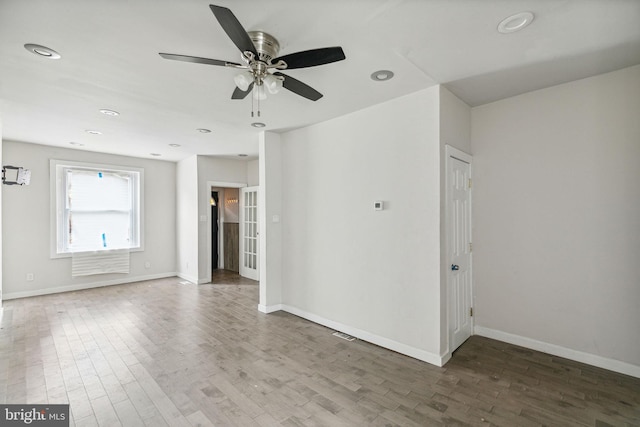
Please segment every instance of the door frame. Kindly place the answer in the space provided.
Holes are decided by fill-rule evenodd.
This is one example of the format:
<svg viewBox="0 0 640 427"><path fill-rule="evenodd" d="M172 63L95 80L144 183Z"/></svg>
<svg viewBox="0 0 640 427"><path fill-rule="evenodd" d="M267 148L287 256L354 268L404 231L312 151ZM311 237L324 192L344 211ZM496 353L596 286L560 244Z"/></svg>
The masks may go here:
<svg viewBox="0 0 640 427"><path fill-rule="evenodd" d="M452 337L450 326L450 314L451 301L449 301L450 277L448 268L452 263L450 256L450 234L452 231L450 200L451 168L449 159L453 158L469 164L469 176L471 180L473 176L473 157L469 154L447 144L445 146L445 247L445 264L444 264L446 275L445 281L446 285L446 291L445 295L446 301L446 307L447 359L451 357L453 350L451 349ZM469 266L469 282L471 307L474 307L473 277L473 255L471 252ZM473 197L472 190L469 193L469 219L471 230L473 223L472 201ZM474 335L474 315L470 317L471 330L471 335ZM473 243L473 236L471 240Z"/></svg>
<svg viewBox="0 0 640 427"><path fill-rule="evenodd" d="M211 191L222 191L226 188L239 188L247 187L246 183L211 181L207 181L206 186L207 193L208 195L205 200L209 205ZM211 242L212 228L212 222L211 211L209 207L207 210L207 261L208 281L207 283L211 281L212 265L212 246ZM224 230L222 225L219 229L219 240L222 238ZM220 264L220 250L224 251L224 246L219 244L219 266ZM222 213L222 217L219 212L219 219L224 217L224 213Z"/></svg>

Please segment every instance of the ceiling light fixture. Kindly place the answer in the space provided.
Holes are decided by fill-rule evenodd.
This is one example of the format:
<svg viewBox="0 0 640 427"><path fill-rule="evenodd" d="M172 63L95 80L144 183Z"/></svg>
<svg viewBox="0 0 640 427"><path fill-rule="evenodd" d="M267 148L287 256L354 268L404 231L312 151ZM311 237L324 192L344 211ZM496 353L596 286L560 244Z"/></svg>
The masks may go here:
<svg viewBox="0 0 640 427"><path fill-rule="evenodd" d="M200 128L196 129L198 132L203 133L211 133L211 130L209 129L203 128Z"/></svg>
<svg viewBox="0 0 640 427"><path fill-rule="evenodd" d="M371 74L371 79L375 81L385 81L389 80L393 78L394 74L392 71L386 70L379 70Z"/></svg>
<svg viewBox="0 0 640 427"><path fill-rule="evenodd" d="M60 59L61 55L52 49L41 45L29 43L24 45L25 49L39 56L49 59Z"/></svg>
<svg viewBox="0 0 640 427"><path fill-rule="evenodd" d="M99 112L105 115L112 116L118 116L121 114L118 112L113 110L105 109L100 109Z"/></svg>
<svg viewBox="0 0 640 427"><path fill-rule="evenodd" d="M178 144L167 144L170 146L176 148L174 147L179 147L182 145Z"/></svg>
<svg viewBox="0 0 640 427"><path fill-rule="evenodd" d="M251 123L251 126L258 128L264 128L266 125L264 123L258 122L253 122L255 123Z"/></svg>
<svg viewBox="0 0 640 427"><path fill-rule="evenodd" d="M151 157L152 156L158 157L162 155L159 153L150 153Z"/></svg>
<svg viewBox="0 0 640 427"><path fill-rule="evenodd" d="M257 52L246 51L241 54L241 60L245 63L234 67L245 70L234 77L234 81L240 93L234 93L233 97L241 99L250 91L252 92L252 99L257 102L257 116L260 117L260 108L259 101L267 99L267 92L270 94L277 94L283 86L284 76L277 75L277 70L281 70L287 68L287 64L282 60L272 63L272 59L276 58L280 48L279 43L274 37L267 33L259 31L252 31L247 33L249 37L255 46ZM253 103L252 105L251 117L254 117ZM276 70L276 73L269 72L269 70Z"/></svg>
<svg viewBox="0 0 640 427"><path fill-rule="evenodd" d="M527 26L533 21L534 17L533 13L529 12L522 12L510 16L502 20L498 25L497 29L499 33L506 34L515 32L521 30Z"/></svg>
<svg viewBox="0 0 640 427"><path fill-rule="evenodd" d="M84 144L83 143L75 142L69 142L70 145L79 146L84 146Z"/></svg>
<svg viewBox="0 0 640 427"><path fill-rule="evenodd" d="M84 132L94 135L102 135L102 132L95 130L87 130Z"/></svg>
<svg viewBox="0 0 640 427"><path fill-rule="evenodd" d="M251 31L247 32L231 10L222 6L210 5L210 8L221 27L233 43L241 52L239 63L222 60L167 53L158 53L165 59L219 66L230 67L240 70L234 79L236 86L231 98L235 100L244 99L253 91L251 117L254 117L257 103L257 116L260 117L260 101L267 98L267 93L276 94L282 87L312 101L318 101L323 95L311 87L281 72L280 71L311 67L332 63L346 59L344 52L340 46L315 49L292 53L282 56L278 56L280 48L278 40L268 33L261 31Z"/></svg>

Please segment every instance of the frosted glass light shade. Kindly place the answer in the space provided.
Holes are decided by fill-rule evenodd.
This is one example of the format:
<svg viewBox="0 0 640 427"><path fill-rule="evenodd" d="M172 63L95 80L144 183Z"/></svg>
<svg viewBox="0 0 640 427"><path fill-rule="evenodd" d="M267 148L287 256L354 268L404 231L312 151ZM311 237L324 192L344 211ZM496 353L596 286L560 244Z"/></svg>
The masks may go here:
<svg viewBox="0 0 640 427"><path fill-rule="evenodd" d="M246 92L253 81L253 75L248 72L244 72L239 74L234 77L234 81L237 87L241 90Z"/></svg>
<svg viewBox="0 0 640 427"><path fill-rule="evenodd" d="M267 96L264 86L266 86L264 84L260 85L254 85L253 90L253 98L257 100L264 100L268 97Z"/></svg>
<svg viewBox="0 0 640 427"><path fill-rule="evenodd" d="M282 80L270 74L264 77L264 84L269 92L269 93L274 94L278 93L281 88L282 88L283 84Z"/></svg>

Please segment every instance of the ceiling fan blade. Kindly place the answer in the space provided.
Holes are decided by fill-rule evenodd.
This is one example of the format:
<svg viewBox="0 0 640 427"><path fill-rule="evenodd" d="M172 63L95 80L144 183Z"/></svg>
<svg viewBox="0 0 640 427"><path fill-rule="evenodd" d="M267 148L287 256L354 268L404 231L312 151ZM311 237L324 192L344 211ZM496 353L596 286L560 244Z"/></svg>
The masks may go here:
<svg viewBox="0 0 640 427"><path fill-rule="evenodd" d="M287 69L291 69L311 67L326 64L343 60L346 58L344 53L341 47L328 47L298 52L276 58L272 60L274 64L281 60L287 63Z"/></svg>
<svg viewBox="0 0 640 427"><path fill-rule="evenodd" d="M284 78L283 87L301 96L311 100L316 101L322 97L323 95L311 87L302 82L291 77L283 74L279 72L275 72L274 75L280 76Z"/></svg>
<svg viewBox="0 0 640 427"><path fill-rule="evenodd" d="M230 65L237 66L241 65L236 63L214 59L203 58L183 55L163 53L159 53L160 56L166 59L195 63L220 66L226 66Z"/></svg>
<svg viewBox="0 0 640 427"><path fill-rule="evenodd" d="M251 39L245 30L230 9L223 7L214 5L210 5L211 10L225 32L241 52L249 51L253 53L257 59L258 55L254 45Z"/></svg>
<svg viewBox="0 0 640 427"><path fill-rule="evenodd" d="M237 87L235 89L232 95L231 99L244 99L252 90L254 85L252 82L246 91L243 91Z"/></svg>

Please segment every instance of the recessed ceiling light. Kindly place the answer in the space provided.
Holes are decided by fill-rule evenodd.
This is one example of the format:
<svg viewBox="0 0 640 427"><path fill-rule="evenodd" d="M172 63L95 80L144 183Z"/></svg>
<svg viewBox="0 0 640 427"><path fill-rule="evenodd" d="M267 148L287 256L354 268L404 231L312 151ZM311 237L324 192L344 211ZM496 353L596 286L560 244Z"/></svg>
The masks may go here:
<svg viewBox="0 0 640 427"><path fill-rule="evenodd" d="M94 135L102 135L102 132L95 130L87 130L84 132Z"/></svg>
<svg viewBox="0 0 640 427"><path fill-rule="evenodd" d="M264 123L258 122L253 122L255 123L251 123L251 126L258 128L264 128L266 125Z"/></svg>
<svg viewBox="0 0 640 427"><path fill-rule="evenodd" d="M76 146L84 146L84 144L83 143L75 142L69 142L69 144Z"/></svg>
<svg viewBox="0 0 640 427"><path fill-rule="evenodd" d="M168 144L169 146L174 147L179 147L182 145L178 144Z"/></svg>
<svg viewBox="0 0 640 427"><path fill-rule="evenodd" d="M392 71L386 70L379 70L371 74L371 79L375 81L385 81L389 80L393 78L394 74Z"/></svg>
<svg viewBox="0 0 640 427"><path fill-rule="evenodd" d="M28 43L24 45L27 50L39 56L49 59L60 59L61 55L52 49L41 45Z"/></svg>
<svg viewBox="0 0 640 427"><path fill-rule="evenodd" d="M527 26L533 21L534 17L533 13L529 12L522 12L510 16L506 18L499 23L497 28L498 32L505 34L512 33L521 30Z"/></svg>
<svg viewBox="0 0 640 427"><path fill-rule="evenodd" d="M157 157L162 155L159 153L150 153L151 156L154 156Z"/></svg>
<svg viewBox="0 0 640 427"><path fill-rule="evenodd" d="M238 154L239 157L246 157L249 155L245 154Z"/></svg>
<svg viewBox="0 0 640 427"><path fill-rule="evenodd" d="M198 128L197 131L201 133L210 133L211 131L210 129L202 128Z"/></svg>
<svg viewBox="0 0 640 427"><path fill-rule="evenodd" d="M99 112L106 115L111 116L118 116L121 114L118 112L113 110L105 109L100 109Z"/></svg>

